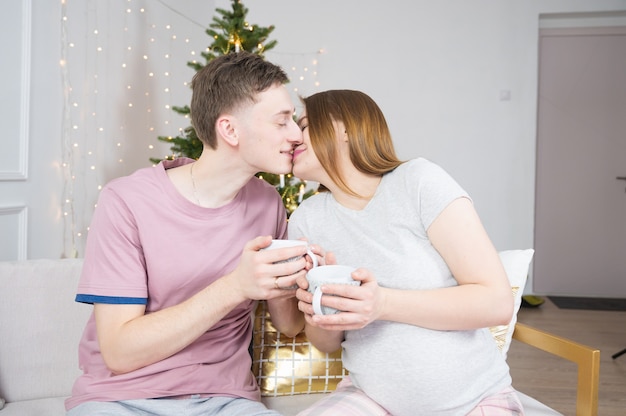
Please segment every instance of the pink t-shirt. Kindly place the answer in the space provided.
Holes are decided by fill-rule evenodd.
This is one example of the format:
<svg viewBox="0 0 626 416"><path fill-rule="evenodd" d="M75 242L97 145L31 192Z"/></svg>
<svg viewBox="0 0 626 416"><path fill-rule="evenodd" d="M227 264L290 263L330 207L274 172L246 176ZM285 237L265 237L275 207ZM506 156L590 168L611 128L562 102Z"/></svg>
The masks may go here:
<svg viewBox="0 0 626 416"><path fill-rule="evenodd" d="M235 268L245 243L259 235L271 235L275 238L286 238L286 215L280 196L272 186L260 179L252 178L229 204L216 209L204 208L192 203L179 194L167 176L165 169L189 163L191 159L181 158L174 161L166 161L153 168L142 169L129 176L113 180L102 190L90 227L83 270L76 300L87 303L145 304L147 314L182 302ZM72 395L66 402L67 409L87 401L112 401L197 394L241 397L259 400L259 390L251 371L251 360L248 349L251 338L251 313L254 301L247 301L235 308L217 324L185 349L171 357L127 374L114 375L106 368L100 353L93 314L87 324L79 346L79 365L83 372L74 385Z"/></svg>

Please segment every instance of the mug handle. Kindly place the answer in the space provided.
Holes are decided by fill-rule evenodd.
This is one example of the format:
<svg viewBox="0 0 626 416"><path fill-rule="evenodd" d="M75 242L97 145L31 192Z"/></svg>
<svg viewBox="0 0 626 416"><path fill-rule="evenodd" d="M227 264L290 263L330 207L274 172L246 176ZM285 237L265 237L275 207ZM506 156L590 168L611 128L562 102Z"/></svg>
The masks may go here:
<svg viewBox="0 0 626 416"><path fill-rule="evenodd" d="M323 294L320 286L317 286L314 292L312 304L315 316L316 315L324 315L323 311L322 310L321 302L322 296Z"/></svg>
<svg viewBox="0 0 626 416"><path fill-rule="evenodd" d="M313 268L317 267L318 265L317 257L316 256L308 246L307 247L307 254L311 259L313 264Z"/></svg>

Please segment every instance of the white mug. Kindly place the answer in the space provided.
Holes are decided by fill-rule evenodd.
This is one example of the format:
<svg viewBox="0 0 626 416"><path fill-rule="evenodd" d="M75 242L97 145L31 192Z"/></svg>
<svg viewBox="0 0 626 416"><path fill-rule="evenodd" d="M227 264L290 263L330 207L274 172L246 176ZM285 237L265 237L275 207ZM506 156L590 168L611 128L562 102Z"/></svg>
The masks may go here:
<svg viewBox="0 0 626 416"><path fill-rule="evenodd" d="M307 274L307 279L309 283L308 291L313 294L313 299L312 303L315 315L328 315L337 313L341 311L328 306L321 305L322 295L321 286L333 284L341 284L359 286L361 282L355 280L351 277L351 273L357 269L353 267L342 265L324 265L309 270Z"/></svg>
<svg viewBox="0 0 626 416"><path fill-rule="evenodd" d="M307 254L311 259L313 264L313 268L317 268L318 264L317 258L308 245L307 241L299 240L272 240L272 243L267 247L262 250L278 249L283 248L299 246L307 246ZM296 261L304 256L295 256L287 259L275 262L275 264ZM299 286L295 285L294 286L283 288L286 289L294 289Z"/></svg>

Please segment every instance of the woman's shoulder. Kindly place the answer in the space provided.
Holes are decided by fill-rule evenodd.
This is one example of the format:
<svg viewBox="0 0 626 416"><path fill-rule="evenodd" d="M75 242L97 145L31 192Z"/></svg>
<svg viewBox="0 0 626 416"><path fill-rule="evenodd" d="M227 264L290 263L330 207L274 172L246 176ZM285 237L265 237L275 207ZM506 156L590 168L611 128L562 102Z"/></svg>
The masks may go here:
<svg viewBox="0 0 626 416"><path fill-rule="evenodd" d="M410 160L406 162L400 166L404 166L408 169L419 170L442 169L439 165L432 161L426 158L422 157L418 157Z"/></svg>
<svg viewBox="0 0 626 416"><path fill-rule="evenodd" d="M408 160L400 165L392 172L394 176L396 176L413 180L419 180L434 175L440 175L444 170L437 164L423 157L419 157L417 158Z"/></svg>
<svg viewBox="0 0 626 416"><path fill-rule="evenodd" d="M404 163L396 169L393 175L394 178L388 182L398 187L404 187L407 191L415 192L425 195L431 193L439 194L444 189L452 189L462 194L466 194L460 187L457 181L440 165L425 158L415 158Z"/></svg>

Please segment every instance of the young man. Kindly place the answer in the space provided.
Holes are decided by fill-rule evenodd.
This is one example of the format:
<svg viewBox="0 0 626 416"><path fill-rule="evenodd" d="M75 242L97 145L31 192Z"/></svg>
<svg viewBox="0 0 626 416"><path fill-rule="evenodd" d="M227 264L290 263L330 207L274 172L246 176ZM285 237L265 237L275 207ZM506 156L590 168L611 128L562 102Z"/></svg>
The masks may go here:
<svg viewBox="0 0 626 416"><path fill-rule="evenodd" d="M66 401L67 415L130 414L276 415L261 405L259 391L250 369L251 313L257 299L266 299L275 324L283 333L295 335L305 324L296 304L295 291L281 288L292 286L306 271L306 260L275 264L279 260L305 254L306 246L262 251L273 239L285 238L287 226L285 210L276 189L253 175L260 171L290 173L293 148L301 142L301 132L293 120L294 106L284 85L288 76L278 67L253 54L242 52L216 58L196 74L192 84L191 119L204 148L198 161L184 158L163 162L153 168L140 169L132 175L112 180L102 191L90 228L83 271L76 300L95 305L79 346L79 361L83 373L75 383L72 396Z"/></svg>

